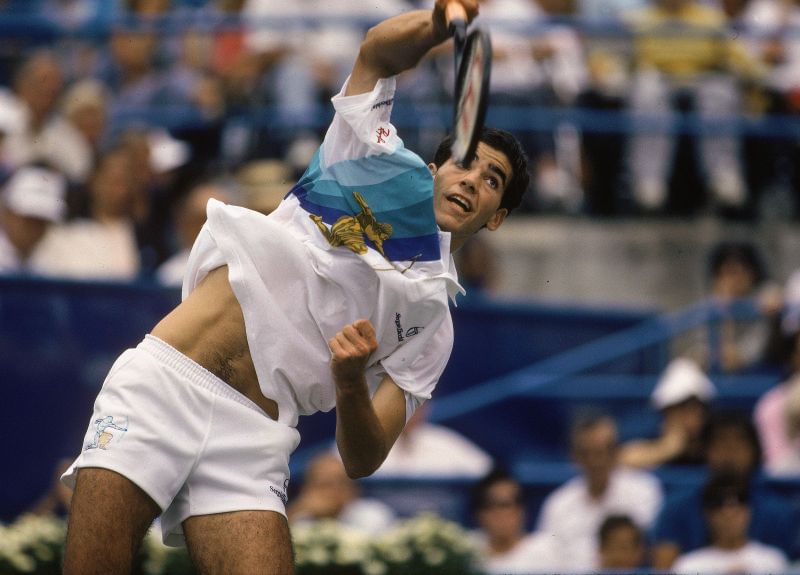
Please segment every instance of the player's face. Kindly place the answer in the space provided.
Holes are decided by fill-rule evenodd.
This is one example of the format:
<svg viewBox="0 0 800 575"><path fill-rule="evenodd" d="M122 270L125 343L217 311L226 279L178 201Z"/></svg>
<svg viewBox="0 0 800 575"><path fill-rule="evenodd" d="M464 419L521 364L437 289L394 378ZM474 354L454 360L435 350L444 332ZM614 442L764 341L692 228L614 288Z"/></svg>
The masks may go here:
<svg viewBox="0 0 800 575"><path fill-rule="evenodd" d="M451 233L451 249L456 250L472 235L485 226L488 230L495 230L502 224L508 212L505 208L499 208L503 193L512 176L511 165L505 154L480 142L474 160L468 168L461 168L451 158L437 168L433 163L429 166L434 176L434 209L437 223L441 230Z"/></svg>

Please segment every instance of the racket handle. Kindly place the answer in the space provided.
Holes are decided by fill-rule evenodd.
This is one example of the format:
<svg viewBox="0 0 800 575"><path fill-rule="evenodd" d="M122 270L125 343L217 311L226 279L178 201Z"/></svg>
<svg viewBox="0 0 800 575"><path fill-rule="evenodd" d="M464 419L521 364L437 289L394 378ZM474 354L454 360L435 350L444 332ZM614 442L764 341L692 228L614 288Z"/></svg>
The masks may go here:
<svg viewBox="0 0 800 575"><path fill-rule="evenodd" d="M457 43L463 43L466 36L467 16L465 9L459 2L450 2L446 5L445 12L445 16L450 34L454 36Z"/></svg>

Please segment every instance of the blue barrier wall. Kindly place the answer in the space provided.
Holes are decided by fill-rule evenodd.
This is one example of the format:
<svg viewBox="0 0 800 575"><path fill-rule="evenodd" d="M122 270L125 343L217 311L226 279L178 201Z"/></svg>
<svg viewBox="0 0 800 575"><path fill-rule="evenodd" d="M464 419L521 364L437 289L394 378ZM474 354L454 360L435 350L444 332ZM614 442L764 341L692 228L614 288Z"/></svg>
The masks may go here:
<svg viewBox="0 0 800 575"><path fill-rule="evenodd" d="M92 400L118 353L135 344L179 299L179 293L146 284L131 285L51 281L26 278L0 278L0 371L5 398L0 404L0 458L5 464L0 479L0 520L8 520L32 504L48 487L55 463L60 457L75 455L91 413ZM547 306L479 303L461 306L453 311L457 334L453 360L442 381L440 393L444 395L512 371L558 351L631 326L653 314L646 312L603 311ZM333 439L333 414L321 414L301 421L302 450ZM658 356L644 353L612 366L613 370L644 373ZM473 423L469 436L485 436L506 431ZM524 413L520 422L530 418Z"/></svg>
<svg viewBox="0 0 800 575"><path fill-rule="evenodd" d="M61 457L73 455L79 448L92 408L92 402L110 365L121 351L135 344L178 299L178 293L148 286L96 284L39 281L26 279L2 279L0 283L0 369L4 398L0 403L0 453L4 466L0 479L0 520L8 520L28 506L48 488L56 461Z"/></svg>

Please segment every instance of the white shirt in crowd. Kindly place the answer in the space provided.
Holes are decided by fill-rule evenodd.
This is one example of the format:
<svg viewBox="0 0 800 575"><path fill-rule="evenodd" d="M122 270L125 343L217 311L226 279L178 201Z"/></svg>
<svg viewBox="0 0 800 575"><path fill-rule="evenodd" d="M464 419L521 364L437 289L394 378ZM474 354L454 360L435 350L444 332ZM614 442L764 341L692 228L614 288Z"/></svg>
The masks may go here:
<svg viewBox="0 0 800 575"><path fill-rule="evenodd" d="M30 257L28 264L31 271L43 275L77 279L102 280L131 280L136 278L140 270L140 258L133 226L129 221L101 222L87 219L83 219L51 227Z"/></svg>
<svg viewBox="0 0 800 575"><path fill-rule="evenodd" d="M779 549L752 541L739 549L733 550L727 550L714 547L705 547L685 554L679 557L674 564L671 571L677 574L688 574L708 573L731 574L745 573L752 574L776 574L785 572L790 567L784 554Z"/></svg>
<svg viewBox="0 0 800 575"><path fill-rule="evenodd" d="M567 563L564 568L579 570L594 569L598 564L597 534L602 521L610 514L627 514L645 530L651 526L662 504L663 492L659 480L650 473L626 468L618 468L612 472L606 492L598 501L590 497L584 477L580 476L573 478L550 494L544 501L539 519L538 530L554 538Z"/></svg>
<svg viewBox="0 0 800 575"><path fill-rule="evenodd" d="M490 456L471 441L455 431L445 427L428 423L421 423L411 431L400 436L375 476L413 476L417 477L454 476L480 477L488 473L492 466L492 460Z"/></svg>
<svg viewBox="0 0 800 575"><path fill-rule="evenodd" d="M563 565L563 559L559 554L559 550L550 537L542 533L534 532L528 534L511 549L505 553L497 555L489 555L486 549L487 543L481 534L475 535L475 539L482 556L482 568L489 575L528 575L532 573L542 573L557 572Z"/></svg>

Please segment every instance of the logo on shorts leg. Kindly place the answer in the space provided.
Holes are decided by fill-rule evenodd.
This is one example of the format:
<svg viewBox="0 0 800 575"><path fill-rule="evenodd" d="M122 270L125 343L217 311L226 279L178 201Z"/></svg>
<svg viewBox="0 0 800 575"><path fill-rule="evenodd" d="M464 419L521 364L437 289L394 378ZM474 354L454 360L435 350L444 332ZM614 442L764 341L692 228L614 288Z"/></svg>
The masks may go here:
<svg viewBox="0 0 800 575"><path fill-rule="evenodd" d="M97 448L106 450L114 437L112 430L120 431L124 433L118 436L121 438L128 429L127 426L128 422L126 417L125 424L119 424L114 422L113 416L106 416L106 417L94 420L94 424L96 430L93 442L86 446L85 450L95 449Z"/></svg>

